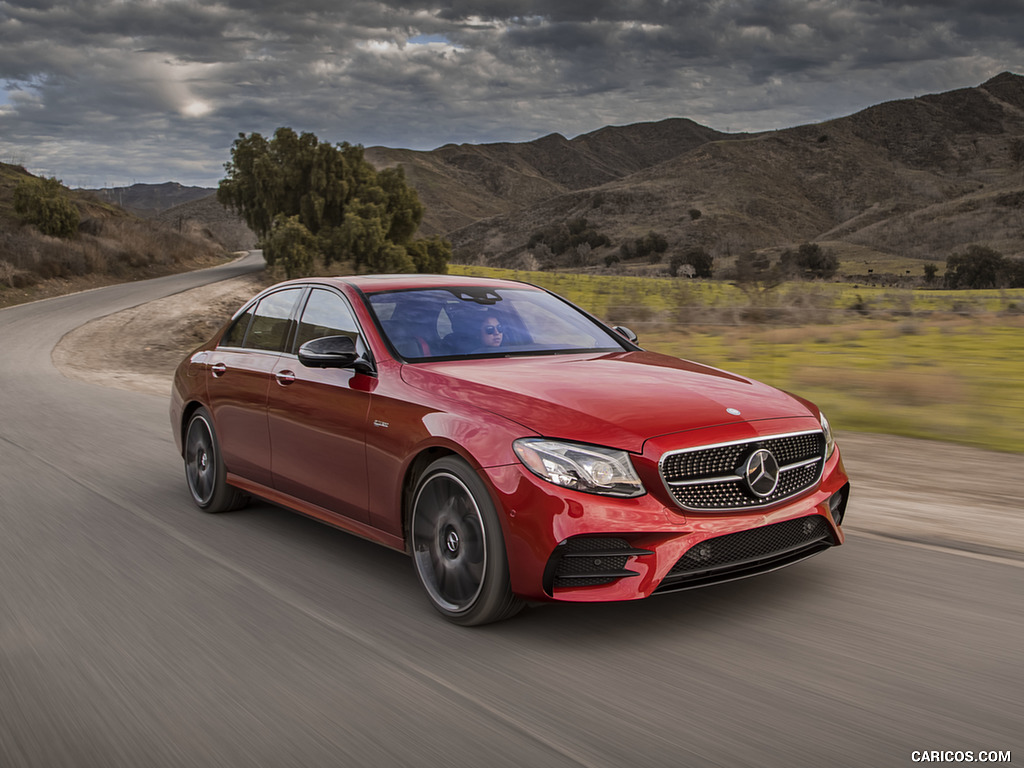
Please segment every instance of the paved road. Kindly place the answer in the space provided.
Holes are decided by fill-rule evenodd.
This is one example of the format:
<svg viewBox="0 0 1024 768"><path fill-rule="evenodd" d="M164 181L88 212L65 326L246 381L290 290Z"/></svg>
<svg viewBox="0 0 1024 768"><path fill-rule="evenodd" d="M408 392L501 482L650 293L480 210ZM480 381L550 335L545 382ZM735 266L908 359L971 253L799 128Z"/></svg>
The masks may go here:
<svg viewBox="0 0 1024 768"><path fill-rule="evenodd" d="M232 515L202 516L189 502L167 423L166 399L64 379L52 366L49 352L64 333L94 317L246 270L245 262L215 270L119 286L0 311L0 767L68 766L637 766L904 766L915 749L1012 750L1024 756L1021 645L1022 562L851 534L846 546L789 569L747 581L630 604L542 607L499 625L468 631L441 622L418 591L409 561L399 555L262 503Z"/></svg>

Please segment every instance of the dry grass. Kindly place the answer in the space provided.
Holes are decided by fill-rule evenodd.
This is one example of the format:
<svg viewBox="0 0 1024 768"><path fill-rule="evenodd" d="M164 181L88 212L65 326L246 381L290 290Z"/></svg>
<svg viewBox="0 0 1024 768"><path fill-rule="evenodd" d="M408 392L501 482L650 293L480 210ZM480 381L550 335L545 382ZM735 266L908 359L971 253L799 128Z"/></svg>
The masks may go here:
<svg viewBox="0 0 1024 768"><path fill-rule="evenodd" d="M791 378L795 387L800 390L805 390L841 387L846 394L866 401L877 400L885 403L905 406L954 405L965 402L969 395L969 389L955 373L944 370L897 370L843 371L840 377L835 369L823 367L803 367L793 371Z"/></svg>
<svg viewBox="0 0 1024 768"><path fill-rule="evenodd" d="M823 284L789 284L752 307L741 293L727 283L535 273L517 273L515 277L550 288L605 319L632 327L645 348L732 370L804 396L819 404L838 428L951 441L1004 451L1024 452L1024 310L1024 291L915 291ZM454 267L452 271L501 276L514 275L477 267Z"/></svg>
<svg viewBox="0 0 1024 768"><path fill-rule="evenodd" d="M986 313L967 318L910 318L883 323L869 318L828 326L761 328L755 326L690 328L684 336L672 328L650 329L641 335L641 342L650 349L695 360L750 376L811 399L823 408L838 428L950 441L1003 451L1024 453L1024 319Z"/></svg>
<svg viewBox="0 0 1024 768"><path fill-rule="evenodd" d="M178 232L155 222L122 217L88 220L74 239L60 239L42 235L29 226L0 233L0 307L47 296L128 279L143 278L213 264L228 257L223 249L199 232Z"/></svg>

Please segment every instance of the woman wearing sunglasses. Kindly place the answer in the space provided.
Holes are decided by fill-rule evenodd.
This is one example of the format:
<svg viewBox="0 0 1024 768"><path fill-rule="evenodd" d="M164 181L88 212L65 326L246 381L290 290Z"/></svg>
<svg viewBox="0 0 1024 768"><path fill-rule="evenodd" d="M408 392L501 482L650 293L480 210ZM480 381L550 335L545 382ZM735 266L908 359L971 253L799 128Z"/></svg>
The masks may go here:
<svg viewBox="0 0 1024 768"><path fill-rule="evenodd" d="M497 317L488 313L485 317L481 325L480 338L481 336L481 344L486 347L494 347L501 346L503 339L503 329Z"/></svg>

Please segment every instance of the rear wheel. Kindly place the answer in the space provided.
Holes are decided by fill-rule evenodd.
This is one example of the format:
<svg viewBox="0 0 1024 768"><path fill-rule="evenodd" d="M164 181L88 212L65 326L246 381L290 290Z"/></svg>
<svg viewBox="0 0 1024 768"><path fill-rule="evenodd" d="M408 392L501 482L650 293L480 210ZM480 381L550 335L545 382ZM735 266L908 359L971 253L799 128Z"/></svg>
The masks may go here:
<svg viewBox="0 0 1024 768"><path fill-rule="evenodd" d="M193 501L199 508L211 513L225 512L245 506L249 499L247 494L227 484L226 471L213 425L208 412L201 407L192 415L187 428L184 443L184 457L186 478Z"/></svg>
<svg viewBox="0 0 1024 768"><path fill-rule="evenodd" d="M497 513L482 481L463 460L446 456L432 463L420 478L414 494L410 526L413 559L417 575L434 607L450 621L464 626L485 624L511 617L523 607L523 602L511 592L507 557L501 528Z"/></svg>

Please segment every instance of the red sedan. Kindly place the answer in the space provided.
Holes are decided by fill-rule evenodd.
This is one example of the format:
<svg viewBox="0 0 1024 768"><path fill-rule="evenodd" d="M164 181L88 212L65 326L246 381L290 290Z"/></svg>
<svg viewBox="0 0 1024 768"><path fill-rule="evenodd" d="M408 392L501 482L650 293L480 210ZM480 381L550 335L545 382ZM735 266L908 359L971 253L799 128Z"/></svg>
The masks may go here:
<svg viewBox="0 0 1024 768"><path fill-rule="evenodd" d="M182 362L175 375L170 416L194 503L210 513L235 509L253 494L408 554L433 606L459 625L482 624L511 616L528 601L622 601L750 576L797 562L843 541L841 524L850 489L828 422L813 404L750 379L641 349L629 329L611 328L551 292L519 282L450 276L396 275L295 280L268 288L246 304L221 331Z"/></svg>

